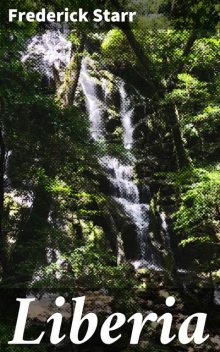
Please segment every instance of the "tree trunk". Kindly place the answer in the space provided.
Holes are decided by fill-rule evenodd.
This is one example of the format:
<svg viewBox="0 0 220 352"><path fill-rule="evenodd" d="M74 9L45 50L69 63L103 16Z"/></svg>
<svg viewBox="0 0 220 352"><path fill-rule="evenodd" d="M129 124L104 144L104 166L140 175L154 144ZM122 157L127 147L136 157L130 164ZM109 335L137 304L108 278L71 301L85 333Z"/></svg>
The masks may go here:
<svg viewBox="0 0 220 352"><path fill-rule="evenodd" d="M76 238L77 242L77 246L79 246L79 247L84 245L85 241L84 240L82 228L79 219L78 222L74 224Z"/></svg>
<svg viewBox="0 0 220 352"><path fill-rule="evenodd" d="M178 80L178 76L183 70L185 65L185 61L184 61L188 56L190 53L197 38L197 31L195 28L191 33L188 39L182 55L182 58L180 64L179 64L171 77L170 81L168 85L168 91L171 91L176 88L176 87Z"/></svg>
<svg viewBox="0 0 220 352"><path fill-rule="evenodd" d="M63 83L58 91L58 100L60 100L61 104L64 108L73 106L76 91L79 79L81 68L82 60L82 56L85 44L85 39L83 34L81 37L80 43L78 47L73 54L73 48L72 51L72 56L65 73L64 79L64 83Z"/></svg>
<svg viewBox="0 0 220 352"><path fill-rule="evenodd" d="M0 127L0 260L2 268L2 276L5 277L7 269L7 252L5 235L3 227L3 219L4 199L4 180L5 168L6 150L3 135L2 127Z"/></svg>
<svg viewBox="0 0 220 352"><path fill-rule="evenodd" d="M175 108L172 104L170 104L166 106L167 120L167 122L172 131L172 135L176 152L176 156L179 168L180 169L182 169L190 165L190 162L185 149L182 137L179 121L176 113Z"/></svg>
<svg viewBox="0 0 220 352"><path fill-rule="evenodd" d="M122 28L123 32L127 39L129 43L131 48L135 54L138 60L142 70L143 70L145 78L146 77L148 77L148 84L152 85L151 86L151 88L155 89L155 85L153 81L151 71L150 72L151 65L151 61L145 54L142 48L139 44L134 35L132 31L129 27L123 28L123 25Z"/></svg>
<svg viewBox="0 0 220 352"><path fill-rule="evenodd" d="M44 186L38 185L35 193L32 207L30 215L24 227L20 232L17 240L12 259L10 276L16 281L16 283L25 287L27 282L31 280L34 272L38 265L45 264L46 260L46 253L45 249L47 246L47 240L48 220L49 214L51 207L51 194L45 190Z"/></svg>

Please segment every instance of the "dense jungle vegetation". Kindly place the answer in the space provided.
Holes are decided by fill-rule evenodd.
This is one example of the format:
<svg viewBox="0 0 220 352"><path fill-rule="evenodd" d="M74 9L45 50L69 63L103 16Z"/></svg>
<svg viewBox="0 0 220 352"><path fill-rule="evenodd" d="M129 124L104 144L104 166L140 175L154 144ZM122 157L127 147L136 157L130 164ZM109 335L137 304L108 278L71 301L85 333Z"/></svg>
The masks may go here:
<svg viewBox="0 0 220 352"><path fill-rule="evenodd" d="M220 184L220 33L219 18L220 6L217 1L168 0L146 1L94 1L87 3L70 0L52 2L26 0L21 3L26 10L77 8L107 8L111 10L130 9L139 12L135 23L96 25L89 23L69 24L68 33L44 23L7 23L8 8L20 8L20 0L1 5L0 59L0 277L2 310L1 321L4 321L6 305L9 317L17 293L37 289L45 291L52 289L56 292L68 291L70 297L79 292L91 296L94 292L101 297L112 296L112 310L128 312L147 309L147 301L161 306L163 295L168 291L177 295L180 308L183 300L187 303L186 311L199 308L210 312L210 330L214 329L213 336L218 335L219 309L214 301L214 295L220 283ZM112 197L110 182L99 161L105 154L116 156L126 164L128 156L122 147L123 131L119 115L120 101L118 85L123 80L133 110L132 125L134 126L132 151L133 155L134 183L139 188L141 203L149 203L147 235L159 261L158 268L141 266L136 270L132 264L139 260L137 234L131 217ZM90 70L96 83L99 99L107 105L104 117L107 144L92 139L86 99L80 84L80 77L84 57L89 57L92 63ZM34 36L41 36L51 30L64 33L71 49L68 62L56 64L41 50L34 56L29 55L28 46ZM153 327L143 344L136 348L127 346L125 340L110 349L117 351L149 351L179 351L181 347L160 348ZM9 328L12 324L10 320L1 324L0 331L3 341L7 341ZM102 85L103 77L107 82L108 100L104 100ZM214 352L218 350L220 343L213 340L209 346ZM6 347L10 351L29 351L28 346L15 349ZM96 350L95 341L93 347L84 351ZM70 346L62 350L77 350ZM49 68L49 74L44 70L46 64ZM45 345L45 351L54 351Z"/></svg>

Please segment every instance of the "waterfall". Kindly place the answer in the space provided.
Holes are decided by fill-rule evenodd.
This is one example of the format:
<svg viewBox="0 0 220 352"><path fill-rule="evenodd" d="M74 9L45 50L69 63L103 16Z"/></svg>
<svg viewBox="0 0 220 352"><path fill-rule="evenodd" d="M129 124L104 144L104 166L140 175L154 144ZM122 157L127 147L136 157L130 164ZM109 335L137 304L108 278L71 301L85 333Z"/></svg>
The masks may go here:
<svg viewBox="0 0 220 352"><path fill-rule="evenodd" d="M120 109L119 113L123 130L123 142L124 152L128 157L126 163L121 161L119 158L108 155L99 158L99 162L112 186L112 196L117 203L122 207L126 215L130 218L136 229L139 252L138 260L135 264L136 267L143 266L151 266L158 261L154 257L154 252L149 244L148 232L149 228L149 204L141 202L140 192L134 180L134 166L135 158L132 152L133 142L133 134L134 128L132 120L134 110L130 98L126 91L124 81L118 80L118 89L120 96ZM22 62L28 62L34 68L46 75L49 79L53 77L53 67L58 68L62 80L64 71L70 59L71 51L71 44L67 39L67 29L59 28L54 28L54 30L47 30L43 35L34 36L29 43L26 51L21 58ZM104 117L107 110L107 103L108 93L107 88L108 80L103 78L101 83L101 87L103 91L103 100L98 99L97 84L95 78L90 75L89 70L91 59L83 59L80 80L81 86L86 99L86 103L90 124L90 132L92 139L98 143L107 143L106 138L106 133L104 121Z"/></svg>
<svg viewBox="0 0 220 352"><path fill-rule="evenodd" d="M90 131L92 138L96 141L104 141L105 129L104 130L103 116L104 112L103 107L103 105L97 96L97 88L95 83L93 79L89 76L88 71L88 63L86 59L84 59L82 63L81 75L80 80L86 100L87 109L89 113L90 127ZM103 88L105 88L104 82L103 84Z"/></svg>
<svg viewBox="0 0 220 352"><path fill-rule="evenodd" d="M139 249L139 257L137 262L135 263L136 267L143 266L152 266L155 261L153 252L147 249L149 221L149 204L141 203L140 198L140 194L137 186L134 181L134 171L133 164L135 160L132 150L133 144L133 134L134 128L132 122L133 111L132 104L126 91L124 81L119 81L120 107L120 116L123 129L123 143L125 154L129 149L129 158L126 164L121 162L119 158L106 155L99 158L99 163L103 168L107 177L111 184L113 190L112 195L116 202L123 208L125 213L132 221L136 228L137 237ZM97 84L94 78L89 74L89 59L83 59L80 81L86 100L86 104L89 116L91 137L97 142L104 141L106 133L103 119L106 108L105 104L107 96L106 84L106 80L103 80L102 85L104 99L104 103L100 101L97 92Z"/></svg>
<svg viewBox="0 0 220 352"><path fill-rule="evenodd" d="M131 119L133 115L134 110L131 105L131 102L126 92L124 81L120 82L119 90L121 98L121 109L120 113L122 124L124 131L123 138L123 142L125 149L131 149L133 142L133 134L134 128L133 128Z"/></svg>

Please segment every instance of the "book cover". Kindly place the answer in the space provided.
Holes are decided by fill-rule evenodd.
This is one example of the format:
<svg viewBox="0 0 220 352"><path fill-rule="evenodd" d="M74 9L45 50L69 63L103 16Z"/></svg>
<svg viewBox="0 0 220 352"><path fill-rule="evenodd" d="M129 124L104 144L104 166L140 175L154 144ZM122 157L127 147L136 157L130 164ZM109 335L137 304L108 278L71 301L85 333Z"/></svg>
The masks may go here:
<svg viewBox="0 0 220 352"><path fill-rule="evenodd" d="M211 0L139 0L85 1L69 0L47 1L11 0L0 3L0 312L0 350L13 352L34 351L48 352L63 351L125 352L220 351L220 346L220 135L220 41L219 2Z"/></svg>

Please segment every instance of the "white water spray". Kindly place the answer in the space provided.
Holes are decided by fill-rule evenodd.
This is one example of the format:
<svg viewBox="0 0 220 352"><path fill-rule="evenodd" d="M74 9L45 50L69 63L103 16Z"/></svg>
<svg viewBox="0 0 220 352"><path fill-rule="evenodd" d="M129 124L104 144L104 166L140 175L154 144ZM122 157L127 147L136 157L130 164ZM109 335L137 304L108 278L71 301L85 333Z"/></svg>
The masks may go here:
<svg viewBox="0 0 220 352"><path fill-rule="evenodd" d="M62 73L70 60L71 52L71 42L67 40L67 31L64 27L63 31L59 30L48 30L43 34L34 36L29 43L26 50L22 55L22 63L29 62L29 64L33 64L33 69L37 70L46 75L49 79L53 78L53 67L55 67L58 71Z"/></svg>

